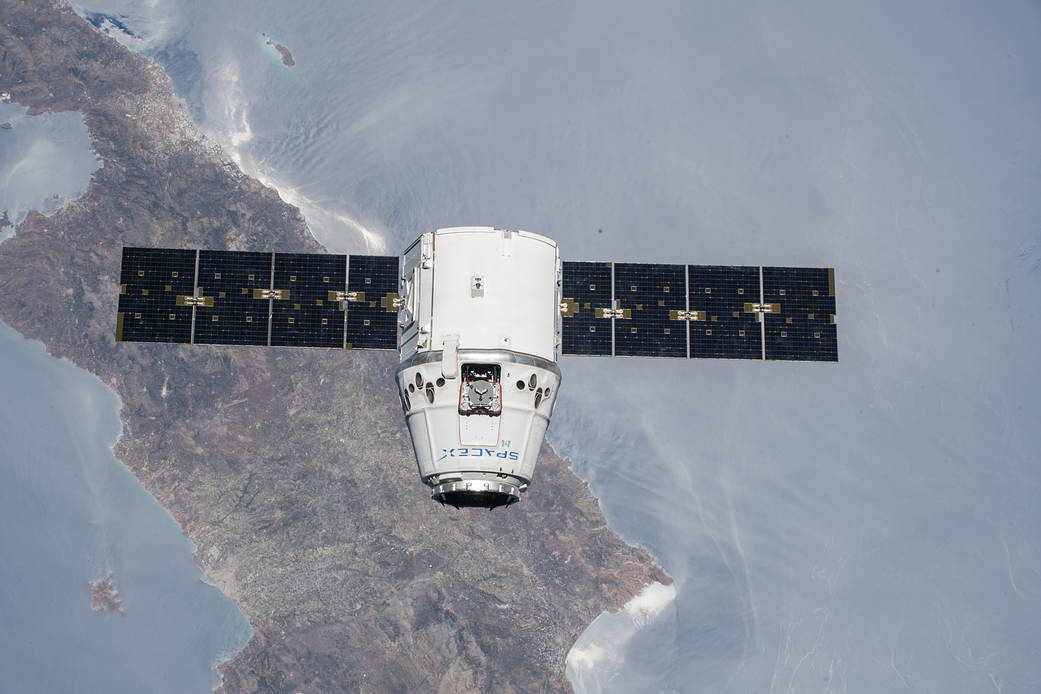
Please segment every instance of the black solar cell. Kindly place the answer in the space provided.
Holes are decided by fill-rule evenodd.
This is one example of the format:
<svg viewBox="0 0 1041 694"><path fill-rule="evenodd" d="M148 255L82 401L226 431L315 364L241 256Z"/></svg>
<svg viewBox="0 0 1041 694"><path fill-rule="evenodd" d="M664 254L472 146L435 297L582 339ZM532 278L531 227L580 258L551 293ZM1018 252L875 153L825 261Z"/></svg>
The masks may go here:
<svg viewBox="0 0 1041 694"><path fill-rule="evenodd" d="M686 265L615 263L614 268L614 298L620 314L616 312L614 323L614 355L619 356L687 357L687 321L678 315L686 311Z"/></svg>
<svg viewBox="0 0 1041 694"><path fill-rule="evenodd" d="M397 347L398 328L397 324L399 272L399 256L370 256L350 255L348 263L348 280L346 310L346 348L393 349Z"/></svg>
<svg viewBox="0 0 1041 694"><path fill-rule="evenodd" d="M610 311L614 308L612 304L612 263L594 262L562 262L562 305L561 350L563 354L601 356L610 356L612 352L612 318L604 314L605 310Z"/></svg>
<svg viewBox="0 0 1041 694"><path fill-rule="evenodd" d="M696 319L690 322L691 358L721 358L762 359L761 327L751 306L760 302L759 268L754 266L716 266L690 265L689 270L689 309Z"/></svg>
<svg viewBox="0 0 1041 694"><path fill-rule="evenodd" d="M835 318L834 270L826 268L763 267L763 287L764 303L776 306L776 311L766 313L766 358L772 360L837 361L837 333Z"/></svg>
<svg viewBox="0 0 1041 694"><path fill-rule="evenodd" d="M271 346L294 346L344 348L345 314L342 306L346 283L347 256L342 255L310 254L289 254L275 253L274 287L279 298L272 300Z"/></svg>
<svg viewBox="0 0 1041 694"><path fill-rule="evenodd" d="M195 250L123 247L117 319L116 339L122 341L190 343L193 306L183 302L183 297L193 297L196 254Z"/></svg>
<svg viewBox="0 0 1041 694"><path fill-rule="evenodd" d="M268 345L268 324L270 309L271 269L273 254L264 252L203 251L199 252L199 261L197 281L198 295L207 299L196 307L193 344Z"/></svg>

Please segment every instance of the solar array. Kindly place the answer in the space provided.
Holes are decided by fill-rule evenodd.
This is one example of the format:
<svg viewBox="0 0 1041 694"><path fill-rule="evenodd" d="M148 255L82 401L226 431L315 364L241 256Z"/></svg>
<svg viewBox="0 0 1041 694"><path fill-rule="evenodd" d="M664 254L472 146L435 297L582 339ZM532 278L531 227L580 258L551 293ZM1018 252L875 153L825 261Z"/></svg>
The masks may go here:
<svg viewBox="0 0 1041 694"><path fill-rule="evenodd" d="M380 349L397 348L399 257L391 256L334 255L140 248L123 248L116 339L123 341L205 344ZM838 361L834 270L826 268L809 268L589 262L562 263L561 352L566 355Z"/></svg>
<svg viewBox="0 0 1041 694"><path fill-rule="evenodd" d="M808 268L581 262L562 263L562 353L567 355L753 359L815 361L837 361L836 311L833 269Z"/></svg>
<svg viewBox="0 0 1041 694"><path fill-rule="evenodd" d="M393 256L370 256L164 249L124 247L122 261L116 339L122 341L204 344L392 349L397 348L397 329L399 257Z"/></svg>

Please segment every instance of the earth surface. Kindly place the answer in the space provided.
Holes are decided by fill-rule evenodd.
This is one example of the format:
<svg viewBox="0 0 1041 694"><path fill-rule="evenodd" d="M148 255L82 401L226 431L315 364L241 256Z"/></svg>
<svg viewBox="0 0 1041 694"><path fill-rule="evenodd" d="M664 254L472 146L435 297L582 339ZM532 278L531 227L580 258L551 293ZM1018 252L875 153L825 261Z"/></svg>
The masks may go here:
<svg viewBox="0 0 1041 694"><path fill-rule="evenodd" d="M1034 691L1041 687L1040 373L1036 360L1041 289L1041 10L1029 0L986 6L944 3L663 3L651 7L580 3L384 4L99 0L89 6L3 0L0 27L0 201L14 234L0 245L0 319L96 376L101 385L7 331L5 392L25 393L5 410L5 553L25 560L9 565L3 669L22 690L63 688L62 670L33 643L58 643L72 669L95 662L97 691L191 690L217 685L216 658L226 691ZM544 233L560 243L565 260L824 266L836 268L839 363L805 364L563 358L564 380L536 482L509 515L446 514L423 498L389 378L393 355L117 345L112 340L118 248L123 244L319 252L398 253L416 234L454 224L490 224ZM136 495L102 458L120 431L106 386L120 396L121 434L114 453L174 519Z"/></svg>

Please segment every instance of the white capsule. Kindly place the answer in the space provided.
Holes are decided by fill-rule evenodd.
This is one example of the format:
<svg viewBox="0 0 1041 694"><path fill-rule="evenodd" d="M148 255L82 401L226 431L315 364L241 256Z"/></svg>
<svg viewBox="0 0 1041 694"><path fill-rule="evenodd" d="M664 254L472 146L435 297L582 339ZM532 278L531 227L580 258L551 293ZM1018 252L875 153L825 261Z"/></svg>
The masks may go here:
<svg viewBox="0 0 1041 694"><path fill-rule="evenodd" d="M556 362L559 339L559 253L554 241L530 232L501 230L488 227L455 227L422 235L404 254L401 307L401 363L395 374L421 477L432 489L432 498L457 506L493 507L514 502L530 483L561 379Z"/></svg>

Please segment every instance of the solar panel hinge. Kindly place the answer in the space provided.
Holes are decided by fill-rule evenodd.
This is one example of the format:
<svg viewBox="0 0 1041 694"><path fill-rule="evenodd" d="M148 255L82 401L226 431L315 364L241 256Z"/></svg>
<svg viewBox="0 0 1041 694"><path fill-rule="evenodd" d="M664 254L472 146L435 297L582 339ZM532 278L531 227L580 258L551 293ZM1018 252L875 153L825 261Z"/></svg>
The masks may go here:
<svg viewBox="0 0 1041 694"><path fill-rule="evenodd" d="M670 310L670 320L695 321L702 321L706 320L706 311Z"/></svg>
<svg viewBox="0 0 1041 694"><path fill-rule="evenodd" d="M615 309L609 308L597 308L594 312L595 318L608 318L631 319L631 309L625 309L619 308Z"/></svg>
<svg viewBox="0 0 1041 694"><path fill-rule="evenodd" d="M272 290L268 289L253 289L253 298L258 299L289 299L290 295L290 290L284 289L276 289Z"/></svg>
<svg viewBox="0 0 1041 694"><path fill-rule="evenodd" d="M402 305L403 302L400 296L396 293L391 292L385 295L380 301L380 306L388 312L397 312Z"/></svg>
<svg viewBox="0 0 1041 694"><path fill-rule="evenodd" d="M780 313L781 309L780 304L772 303L746 303L743 310L747 313Z"/></svg>
<svg viewBox="0 0 1041 694"><path fill-rule="evenodd" d="M179 306L201 306L212 307L214 304L214 298L211 296L207 297L201 296L194 296L178 295L175 302Z"/></svg>

